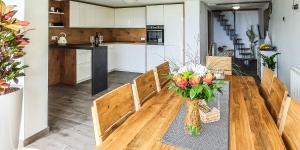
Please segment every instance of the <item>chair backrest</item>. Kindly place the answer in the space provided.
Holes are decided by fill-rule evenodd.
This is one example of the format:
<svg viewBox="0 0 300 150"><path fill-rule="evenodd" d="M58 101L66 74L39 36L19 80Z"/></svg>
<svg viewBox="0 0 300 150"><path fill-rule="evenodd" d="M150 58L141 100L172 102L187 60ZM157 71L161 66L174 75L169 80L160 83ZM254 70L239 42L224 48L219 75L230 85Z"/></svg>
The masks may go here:
<svg viewBox="0 0 300 150"><path fill-rule="evenodd" d="M136 111L138 111L142 104L148 99L152 96L156 94L157 92L157 88L154 73L154 71L152 70L141 75L135 79L134 79L133 83L134 82L132 86L133 90L135 107Z"/></svg>
<svg viewBox="0 0 300 150"><path fill-rule="evenodd" d="M134 103L131 84L128 83L100 97L93 102L92 111L94 127L95 132L96 144L99 145L119 126L132 114L135 112L134 109Z"/></svg>
<svg viewBox="0 0 300 150"><path fill-rule="evenodd" d="M170 71L169 62L164 62L166 63L161 64L154 69L155 76L157 88L157 91L160 91L162 87L166 85L168 83L169 79L167 78L170 73Z"/></svg>
<svg viewBox="0 0 300 150"><path fill-rule="evenodd" d="M213 56L212 56L207 56L206 59L206 66L209 70L214 71L222 70L227 75L232 75L232 58L230 57Z"/></svg>
<svg viewBox="0 0 300 150"><path fill-rule="evenodd" d="M300 107L300 103L294 99L293 98L289 98L290 100L290 104L288 105L286 105L287 110L283 115L279 129L280 134L282 134L283 140L288 150L299 150L300 148Z"/></svg>
<svg viewBox="0 0 300 150"><path fill-rule="evenodd" d="M277 78L274 78L274 80L272 86L270 95L267 100L266 102L268 109L276 123L279 124L281 117L282 112L282 107L285 103L285 102L288 97L288 91L287 87L283 84L284 83Z"/></svg>
<svg viewBox="0 0 300 150"><path fill-rule="evenodd" d="M272 85L273 83L273 81L276 76L275 76L273 71L270 69L266 67L265 68L264 66L262 75L261 80L261 88L265 94L266 93L268 95L270 94Z"/></svg>

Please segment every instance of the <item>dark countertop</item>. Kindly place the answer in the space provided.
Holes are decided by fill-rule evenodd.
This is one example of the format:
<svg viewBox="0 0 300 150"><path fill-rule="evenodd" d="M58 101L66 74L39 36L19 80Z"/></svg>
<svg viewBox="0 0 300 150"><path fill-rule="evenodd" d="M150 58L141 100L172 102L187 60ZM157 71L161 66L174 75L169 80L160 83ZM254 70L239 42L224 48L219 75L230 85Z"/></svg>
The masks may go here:
<svg viewBox="0 0 300 150"><path fill-rule="evenodd" d="M94 48L98 48L96 47L91 46L91 44L71 44L61 45L55 44L51 44L50 43L49 48L61 48L76 49L80 49L93 50ZM98 47L108 47L105 45L101 45Z"/></svg>

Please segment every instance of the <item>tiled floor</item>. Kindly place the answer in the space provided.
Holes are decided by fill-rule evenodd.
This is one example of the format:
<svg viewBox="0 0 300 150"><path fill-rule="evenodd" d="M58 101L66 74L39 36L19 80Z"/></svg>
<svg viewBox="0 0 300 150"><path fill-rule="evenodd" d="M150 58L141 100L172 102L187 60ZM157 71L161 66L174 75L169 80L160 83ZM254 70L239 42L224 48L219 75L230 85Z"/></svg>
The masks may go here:
<svg viewBox="0 0 300 150"><path fill-rule="evenodd" d="M92 101L98 97L110 91L115 88L120 86L126 83L131 83L133 79L139 75L135 73L119 72L113 72L109 74L109 88L103 92L100 93L94 96L90 95L91 85L89 80L85 82L77 85L76 87L60 85L51 87L49 87L49 118L50 134L43 138L42 138L28 146L30 148L36 148L42 150L92 150L95 145L92 119L90 107L92 106Z"/></svg>

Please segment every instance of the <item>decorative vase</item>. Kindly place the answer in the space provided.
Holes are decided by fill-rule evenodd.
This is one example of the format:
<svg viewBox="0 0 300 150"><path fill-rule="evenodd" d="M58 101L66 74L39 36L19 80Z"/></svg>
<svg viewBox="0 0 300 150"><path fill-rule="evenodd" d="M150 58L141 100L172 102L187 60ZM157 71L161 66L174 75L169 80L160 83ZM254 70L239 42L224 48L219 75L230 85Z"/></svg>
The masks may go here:
<svg viewBox="0 0 300 150"><path fill-rule="evenodd" d="M0 142L1 140L0 149L3 150L13 150L18 149L19 137L20 123L21 119L22 103L23 95L23 91L22 89L18 89L18 90L8 94L2 95L0 95Z"/></svg>
<svg viewBox="0 0 300 150"><path fill-rule="evenodd" d="M199 107L200 100L192 100L188 99L187 101L186 99L186 104L187 110L186 108L185 125L185 133L190 135L195 136L199 135L201 131L201 122L199 110L200 106Z"/></svg>
<svg viewBox="0 0 300 150"><path fill-rule="evenodd" d="M266 35L264 41L265 45L266 44L272 45L271 40L269 36L269 32L267 31L266 30Z"/></svg>

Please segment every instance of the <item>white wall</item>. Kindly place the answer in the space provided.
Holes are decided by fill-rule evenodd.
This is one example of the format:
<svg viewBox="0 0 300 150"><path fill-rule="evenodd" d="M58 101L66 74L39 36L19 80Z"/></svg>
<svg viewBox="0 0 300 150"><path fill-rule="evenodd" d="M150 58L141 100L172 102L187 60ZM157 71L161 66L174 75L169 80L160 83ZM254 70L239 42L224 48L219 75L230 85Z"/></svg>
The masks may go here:
<svg viewBox="0 0 300 150"><path fill-rule="evenodd" d="M27 54L24 58L24 63L30 66L25 72L27 76L24 79L24 93L23 110L20 137L22 141L48 127L48 0L6 0L5 2L8 4L18 5L17 9L18 11L16 17L22 20L28 21L32 24L27 28L34 28L33 31L28 32L27 37L30 38L30 43L25 49Z"/></svg>
<svg viewBox="0 0 300 150"><path fill-rule="evenodd" d="M185 62L191 61L190 60L190 55L197 55L199 58L200 52L199 50L200 48L199 36L200 32L200 0L186 0L185 3L185 47Z"/></svg>
<svg viewBox="0 0 300 150"><path fill-rule="evenodd" d="M300 10L291 10L292 1L273 0L273 7L270 25L271 38L275 47L276 45L281 54L279 57L278 71L279 73L278 75L280 79L284 81L289 88L290 78L290 73L289 71L292 66L300 67L300 63L299 58L300 58L299 47L300 24ZM300 1L296 0L297 3L300 3ZM283 21L283 17L285 17L285 21Z"/></svg>
<svg viewBox="0 0 300 150"><path fill-rule="evenodd" d="M200 60L201 64L205 65L206 63L206 57L208 54L208 10L209 10L206 4L202 2L200 4Z"/></svg>

